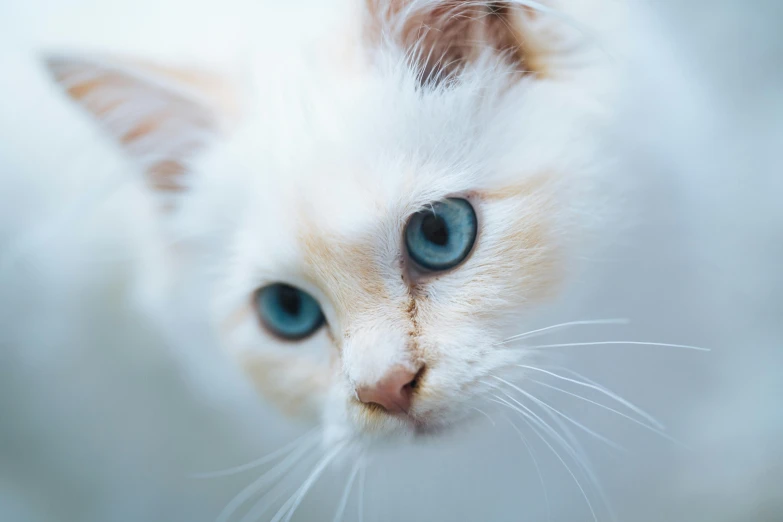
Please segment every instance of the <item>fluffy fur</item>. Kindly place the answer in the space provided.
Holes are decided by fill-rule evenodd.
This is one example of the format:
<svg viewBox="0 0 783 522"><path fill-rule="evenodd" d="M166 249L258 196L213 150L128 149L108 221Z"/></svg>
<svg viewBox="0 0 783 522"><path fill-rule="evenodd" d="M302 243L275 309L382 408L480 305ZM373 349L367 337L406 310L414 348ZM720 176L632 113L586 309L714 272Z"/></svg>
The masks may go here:
<svg viewBox="0 0 783 522"><path fill-rule="evenodd" d="M589 194L598 185L602 166L593 136L607 120L606 98L612 87L610 59L580 9L524 3L370 1L347 11L343 32L326 26L320 38L255 58L252 85L234 84L235 93L226 95L228 82L197 74L110 60L62 56L49 58L46 64L71 97L97 118L147 176L151 186L166 195L163 220L177 247L179 286L203 287L224 347L240 360L259 389L287 412L320 414L330 442L371 434L411 434L437 431L470 414L477 400L489 391L488 377L508 374L520 360L520 351L497 346L505 337L520 330L525 311L556 290L571 265L574 247L587 232L588 216L602 213ZM479 241L467 262L456 269L436 276L418 275L404 254L400 239L408 217L434 201L457 195L468 198L479 213ZM255 289L280 281L305 289L320 301L329 327L297 345L277 340L261 327L250 303ZM394 417L357 401L354 389L373 383L391 366L425 367L408 418ZM238 98L242 102L235 118L227 109Z"/></svg>

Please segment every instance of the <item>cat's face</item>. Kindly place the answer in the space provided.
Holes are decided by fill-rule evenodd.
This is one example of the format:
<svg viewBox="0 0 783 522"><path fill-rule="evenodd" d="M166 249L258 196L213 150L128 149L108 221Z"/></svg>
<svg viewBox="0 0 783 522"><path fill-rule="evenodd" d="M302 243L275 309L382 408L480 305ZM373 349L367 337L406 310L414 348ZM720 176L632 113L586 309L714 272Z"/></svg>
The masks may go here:
<svg viewBox="0 0 783 522"><path fill-rule="evenodd" d="M496 346L509 326L519 327L518 315L528 301L539 299L558 279L557 242L554 223L546 217L553 209L541 186L546 184L546 173L531 172L529 178L489 188L478 172L458 172L459 165L429 165L425 163L352 165L342 162L320 170L332 183L328 189L318 182L299 185L285 193L275 190L252 200L263 203L243 210L223 268L223 280L217 283L219 326L226 346L237 353L259 389L292 414L305 410L320 412L331 429L349 433L428 432L474 412L478 396L492 386L488 376L512 371L518 352ZM331 169L354 171L346 176Z"/></svg>
<svg viewBox="0 0 783 522"><path fill-rule="evenodd" d="M500 344L507 336L522 332L527 311L555 289L563 274L573 220L570 198L579 193L591 159L584 139L596 110L589 88L553 77L533 51L516 44L538 15L521 10L471 7L467 17L454 16L461 2L425 3L401 16L397 3L370 2L350 57L327 57L320 62L268 61L237 122L227 118L225 89L205 78L89 60L55 59L49 64L71 95L92 111L141 163L153 184L166 194L169 225L206 266L200 274L210 281L210 308L222 345L237 358L261 393L287 413L320 417L329 440L433 433L475 414L498 383L492 379L517 373L522 351ZM423 37L420 28L440 25L440 38Z"/></svg>

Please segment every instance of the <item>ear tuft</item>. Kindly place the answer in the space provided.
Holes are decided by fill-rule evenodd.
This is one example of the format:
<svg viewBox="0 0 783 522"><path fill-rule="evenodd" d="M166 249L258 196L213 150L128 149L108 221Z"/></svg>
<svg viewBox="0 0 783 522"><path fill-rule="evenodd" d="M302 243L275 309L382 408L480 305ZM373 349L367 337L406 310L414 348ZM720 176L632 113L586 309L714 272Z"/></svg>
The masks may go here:
<svg viewBox="0 0 783 522"><path fill-rule="evenodd" d="M371 42L379 43L386 40L405 49L412 58L413 63L420 71L423 83L436 83L455 76L467 66L485 56L492 55L501 59L522 74L534 72L524 32L525 23L533 16L529 9L513 2L458 0L366 0L369 18L365 26L367 39Z"/></svg>
<svg viewBox="0 0 783 522"><path fill-rule="evenodd" d="M222 129L217 107L209 98L209 86L214 85L207 74L172 69L120 60L111 61L85 57L50 55L45 58L45 64L53 77L73 100L89 112L124 150L143 167L152 186L161 191L177 191L183 188L183 177L189 160L219 135Z"/></svg>

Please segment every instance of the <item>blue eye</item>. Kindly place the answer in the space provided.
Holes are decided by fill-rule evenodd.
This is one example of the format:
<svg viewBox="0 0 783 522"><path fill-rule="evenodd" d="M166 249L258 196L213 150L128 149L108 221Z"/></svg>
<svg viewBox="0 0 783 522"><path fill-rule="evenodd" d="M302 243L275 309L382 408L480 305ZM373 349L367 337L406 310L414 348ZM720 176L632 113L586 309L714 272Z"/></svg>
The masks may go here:
<svg viewBox="0 0 783 522"><path fill-rule="evenodd" d="M264 326L274 334L286 340L299 340L308 337L321 327L324 322L324 316L318 303L313 297L301 290L292 286L280 283L276 283L262 288L257 291L255 297L255 304L257 312Z"/></svg>
<svg viewBox="0 0 783 522"><path fill-rule="evenodd" d="M477 220L475 212L470 203L464 199L451 198L435 203L429 209L414 214L410 219L405 230L405 240L408 253L413 261L425 269L433 271L443 271L454 267L463 261L473 248L477 233Z"/></svg>

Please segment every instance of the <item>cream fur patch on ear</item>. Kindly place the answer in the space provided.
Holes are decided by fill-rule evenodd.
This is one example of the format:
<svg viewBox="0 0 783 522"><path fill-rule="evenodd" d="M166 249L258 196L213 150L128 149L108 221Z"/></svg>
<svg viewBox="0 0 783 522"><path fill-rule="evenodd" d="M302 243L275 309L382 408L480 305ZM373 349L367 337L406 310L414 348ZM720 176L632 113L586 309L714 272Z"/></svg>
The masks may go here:
<svg viewBox="0 0 783 522"><path fill-rule="evenodd" d="M187 168L187 161L223 132L227 118L236 109L230 106L227 84L216 77L202 72L173 69L133 61L109 60L76 56L51 55L45 59L46 65L57 82L63 86L69 96L93 115L120 145L142 165L152 186L160 191L177 191L183 188L183 175Z"/></svg>
<svg viewBox="0 0 783 522"><path fill-rule="evenodd" d="M422 81L426 83L453 76L470 63L489 53L499 55L522 74L529 73L542 74L537 53L540 46L527 29L534 16L530 9L516 2L461 0L365 0L369 17L365 27L365 35L369 42L380 42L387 38L409 51L415 64L421 71Z"/></svg>

